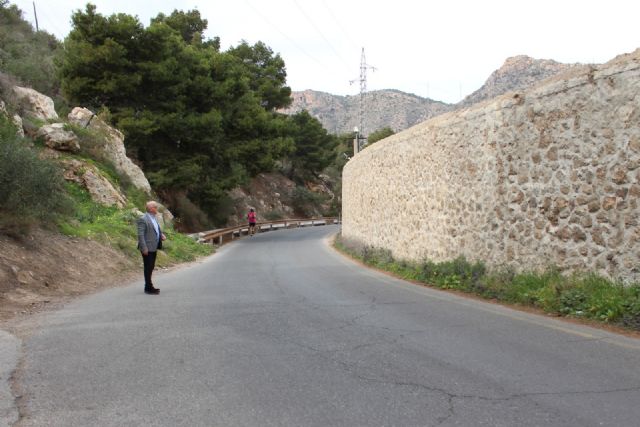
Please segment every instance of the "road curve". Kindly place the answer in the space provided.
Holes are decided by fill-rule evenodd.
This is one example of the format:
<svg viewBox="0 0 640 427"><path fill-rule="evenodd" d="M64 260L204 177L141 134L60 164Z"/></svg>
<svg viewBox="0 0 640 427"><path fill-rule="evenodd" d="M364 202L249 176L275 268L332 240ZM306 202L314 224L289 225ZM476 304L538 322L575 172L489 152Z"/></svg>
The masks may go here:
<svg viewBox="0 0 640 427"><path fill-rule="evenodd" d="M156 275L156 285L162 289L160 296L143 295L141 282L83 298L57 311L37 317L38 331L24 340L22 369L17 378L23 394L20 426L517 426L636 426L640 424L640 341L418 286L366 269L340 256L327 245L327 238L339 230L334 226L275 231L225 245L218 253L190 267Z"/></svg>

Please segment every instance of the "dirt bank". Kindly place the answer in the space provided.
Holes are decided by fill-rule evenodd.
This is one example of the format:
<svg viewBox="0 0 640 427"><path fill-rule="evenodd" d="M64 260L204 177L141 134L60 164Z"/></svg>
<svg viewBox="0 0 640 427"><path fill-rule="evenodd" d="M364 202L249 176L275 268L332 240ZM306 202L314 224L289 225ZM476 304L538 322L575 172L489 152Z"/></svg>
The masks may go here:
<svg viewBox="0 0 640 427"><path fill-rule="evenodd" d="M48 231L37 230L20 240L0 234L0 324L17 317L31 314L62 303L73 297L90 293L101 289L126 283L134 279L141 268L136 261L131 260L121 253L97 241L69 237Z"/></svg>

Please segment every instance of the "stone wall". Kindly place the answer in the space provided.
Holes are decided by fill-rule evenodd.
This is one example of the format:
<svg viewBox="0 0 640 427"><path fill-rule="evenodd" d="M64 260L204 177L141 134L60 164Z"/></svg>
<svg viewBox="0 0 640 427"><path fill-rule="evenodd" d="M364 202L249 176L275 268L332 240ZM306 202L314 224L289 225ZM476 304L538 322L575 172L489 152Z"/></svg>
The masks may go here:
<svg viewBox="0 0 640 427"><path fill-rule="evenodd" d="M640 49L597 67L580 67L554 77L523 93L511 93L467 109L436 117L366 148L349 161L343 172L343 235L346 239L390 250L397 259L445 261L463 255L472 260L482 260L491 266L510 265L519 270L538 270L553 264L568 270L587 270L627 280L640 280L640 117Z"/></svg>

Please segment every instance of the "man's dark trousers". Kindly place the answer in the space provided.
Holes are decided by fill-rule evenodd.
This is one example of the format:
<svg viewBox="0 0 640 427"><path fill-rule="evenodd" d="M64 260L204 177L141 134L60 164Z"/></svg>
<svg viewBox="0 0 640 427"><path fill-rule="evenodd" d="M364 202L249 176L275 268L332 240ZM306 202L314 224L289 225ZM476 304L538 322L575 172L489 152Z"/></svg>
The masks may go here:
<svg viewBox="0 0 640 427"><path fill-rule="evenodd" d="M153 290L153 286L151 278L153 270L154 270L157 252L153 250L153 252L149 251L147 255L142 254L143 259L144 271L145 287L145 291Z"/></svg>

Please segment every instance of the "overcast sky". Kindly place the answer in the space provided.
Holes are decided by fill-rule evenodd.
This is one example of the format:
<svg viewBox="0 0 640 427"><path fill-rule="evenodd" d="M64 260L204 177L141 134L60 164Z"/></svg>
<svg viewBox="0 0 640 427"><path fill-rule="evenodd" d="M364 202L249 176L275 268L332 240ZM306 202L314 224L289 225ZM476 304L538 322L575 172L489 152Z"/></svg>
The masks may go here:
<svg viewBox="0 0 640 427"><path fill-rule="evenodd" d="M579 2L558 0L443 0L439 1L397 0L389 1L367 0L171 0L161 1L139 0L93 0L100 14L125 13L137 16L145 26L160 12L170 14L174 9L185 10L197 9L208 22L207 38L219 36L224 49L244 39L251 43L262 41L282 56L286 64L289 85L294 90L314 89L340 95L354 95L359 93L361 49L365 49L366 63L375 68L367 70L367 90L396 89L441 101L453 103L479 88L493 71L501 66L506 58L521 54L568 63L601 63L640 47L638 20L640 16L640 0L583 0ZM63 39L70 30L70 18L73 10L85 8L86 0L35 0L39 26ZM10 0L24 11L26 19L34 23L33 3L29 0Z"/></svg>

